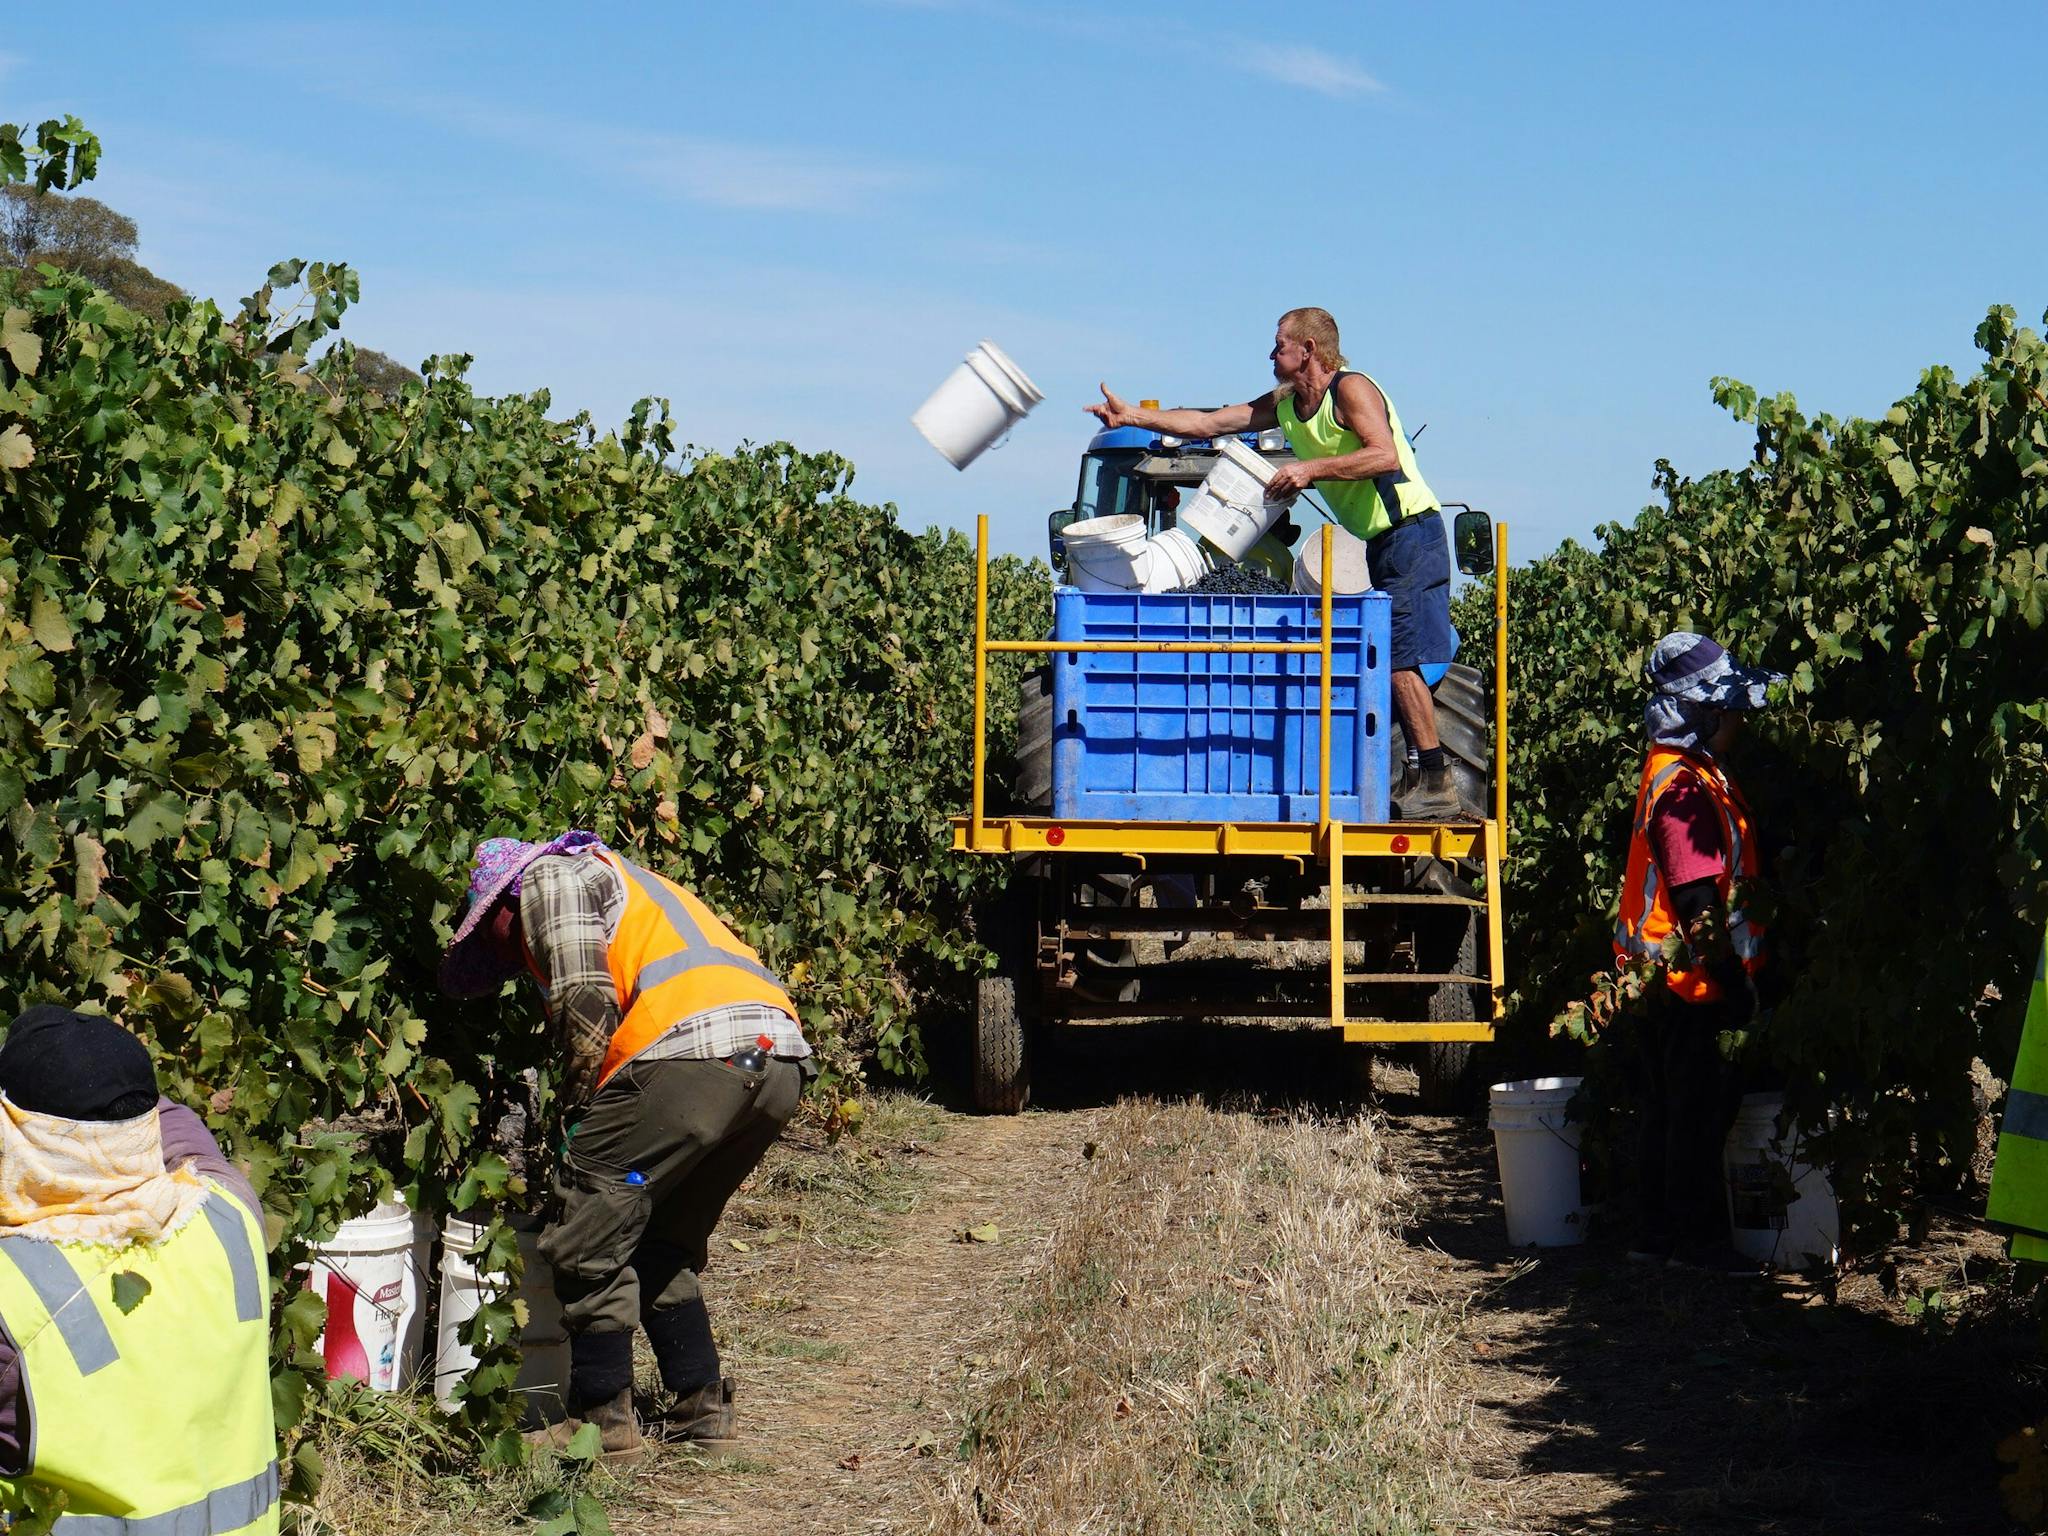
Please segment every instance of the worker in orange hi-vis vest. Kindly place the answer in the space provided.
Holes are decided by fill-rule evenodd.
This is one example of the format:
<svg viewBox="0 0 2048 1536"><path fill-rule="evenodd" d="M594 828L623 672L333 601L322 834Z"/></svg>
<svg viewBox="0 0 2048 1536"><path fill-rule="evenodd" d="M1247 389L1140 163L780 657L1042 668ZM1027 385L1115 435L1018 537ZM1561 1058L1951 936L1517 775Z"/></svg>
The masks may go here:
<svg viewBox="0 0 2048 1536"><path fill-rule="evenodd" d="M1652 694L1645 715L1648 740L1614 938L1617 963L1668 956L1668 968L1635 1015L1640 1072L1639 1221L1629 1257L1735 1274L1759 1274L1759 1267L1731 1247L1723 1186L1722 1148L1738 1102L1738 1083L1720 1052L1719 1036L1747 1025L1756 1012L1755 982L1765 955L1762 925L1744 909L1744 890L1761 872L1756 828L1746 801L1729 775L1725 758L1749 712L1764 706L1768 687L1782 675L1740 666L1713 639L1678 631L1657 642L1644 669Z"/></svg>
<svg viewBox="0 0 2048 1536"><path fill-rule="evenodd" d="M734 1433L733 1382L723 1375L698 1279L707 1262L709 1236L726 1204L792 1115L816 1068L787 991L748 947L690 892L606 846L593 833L572 831L545 843L489 838L477 848L467 902L440 970L441 989L453 996L488 996L523 972L535 980L566 1055L562 1089L570 1135L554 1184L560 1212L543 1233L539 1250L552 1266L572 1349L566 1420L537 1436L561 1449L583 1422L596 1423L607 1460L630 1460L644 1445L633 1402L632 1330L643 1327L674 1405L658 1419L664 1438L729 1443Z"/></svg>

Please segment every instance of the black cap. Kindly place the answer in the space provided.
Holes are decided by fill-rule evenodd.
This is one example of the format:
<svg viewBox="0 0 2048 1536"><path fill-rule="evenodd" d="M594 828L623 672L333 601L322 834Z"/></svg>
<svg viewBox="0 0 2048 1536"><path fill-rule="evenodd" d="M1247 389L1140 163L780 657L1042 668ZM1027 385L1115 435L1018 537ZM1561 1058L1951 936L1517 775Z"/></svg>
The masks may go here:
<svg viewBox="0 0 2048 1536"><path fill-rule="evenodd" d="M0 1092L22 1110L80 1121L114 1121L134 1118L154 1108L158 1095L153 1064L141 1040L107 1018L45 1004L29 1008L16 1019L0 1048Z"/></svg>

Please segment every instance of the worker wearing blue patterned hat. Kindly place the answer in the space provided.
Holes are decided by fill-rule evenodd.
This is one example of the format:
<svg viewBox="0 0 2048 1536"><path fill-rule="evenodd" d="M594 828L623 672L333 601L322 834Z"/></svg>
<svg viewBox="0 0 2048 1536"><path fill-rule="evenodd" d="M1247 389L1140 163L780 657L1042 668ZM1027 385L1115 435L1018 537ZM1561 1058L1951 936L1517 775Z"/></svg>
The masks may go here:
<svg viewBox="0 0 2048 1536"><path fill-rule="evenodd" d="M1723 1144L1737 1105L1737 1083L1719 1048L1722 1034L1745 1027L1756 1012L1754 981L1765 963L1764 931L1743 896L1762 871L1757 832L1749 805L1729 774L1726 759L1748 713L1763 707L1779 674L1743 666L1707 636L1681 631L1665 635L1652 649L1644 671L1652 693L1644 714L1648 739L1614 937L1617 965L1648 961L1659 968L1640 1015L1641 1140L1638 1164L1639 1226L1630 1255L1741 1274L1758 1270L1730 1247L1721 1162Z"/></svg>

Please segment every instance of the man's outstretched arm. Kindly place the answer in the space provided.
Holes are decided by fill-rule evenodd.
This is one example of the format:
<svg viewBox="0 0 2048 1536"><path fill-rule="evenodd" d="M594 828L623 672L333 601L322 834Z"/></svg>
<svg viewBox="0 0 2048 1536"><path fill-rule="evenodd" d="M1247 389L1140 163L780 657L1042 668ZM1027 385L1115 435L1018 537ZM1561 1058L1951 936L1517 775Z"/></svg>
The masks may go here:
<svg viewBox="0 0 2048 1536"><path fill-rule="evenodd" d="M1199 438L1255 430L1266 430L1278 425L1277 407L1271 391L1251 402L1205 411L1188 409L1158 410L1135 406L1117 396L1102 383L1103 404L1083 407L1109 428L1131 426L1180 437Z"/></svg>

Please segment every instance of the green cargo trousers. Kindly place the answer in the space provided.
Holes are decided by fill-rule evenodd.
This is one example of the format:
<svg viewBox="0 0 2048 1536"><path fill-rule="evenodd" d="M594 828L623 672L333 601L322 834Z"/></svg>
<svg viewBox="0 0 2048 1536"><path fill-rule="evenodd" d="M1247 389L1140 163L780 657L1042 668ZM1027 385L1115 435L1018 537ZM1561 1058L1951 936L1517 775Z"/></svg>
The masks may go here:
<svg viewBox="0 0 2048 1536"><path fill-rule="evenodd" d="M560 1212L541 1234L540 1251L553 1267L569 1333L629 1331L647 1311L680 1306L700 1299L698 1276L707 1264L709 1237L727 1202L792 1117L806 1082L798 1063L772 1057L761 1071L749 1071L717 1058L628 1061L600 1090L581 1119L554 1184Z"/></svg>

